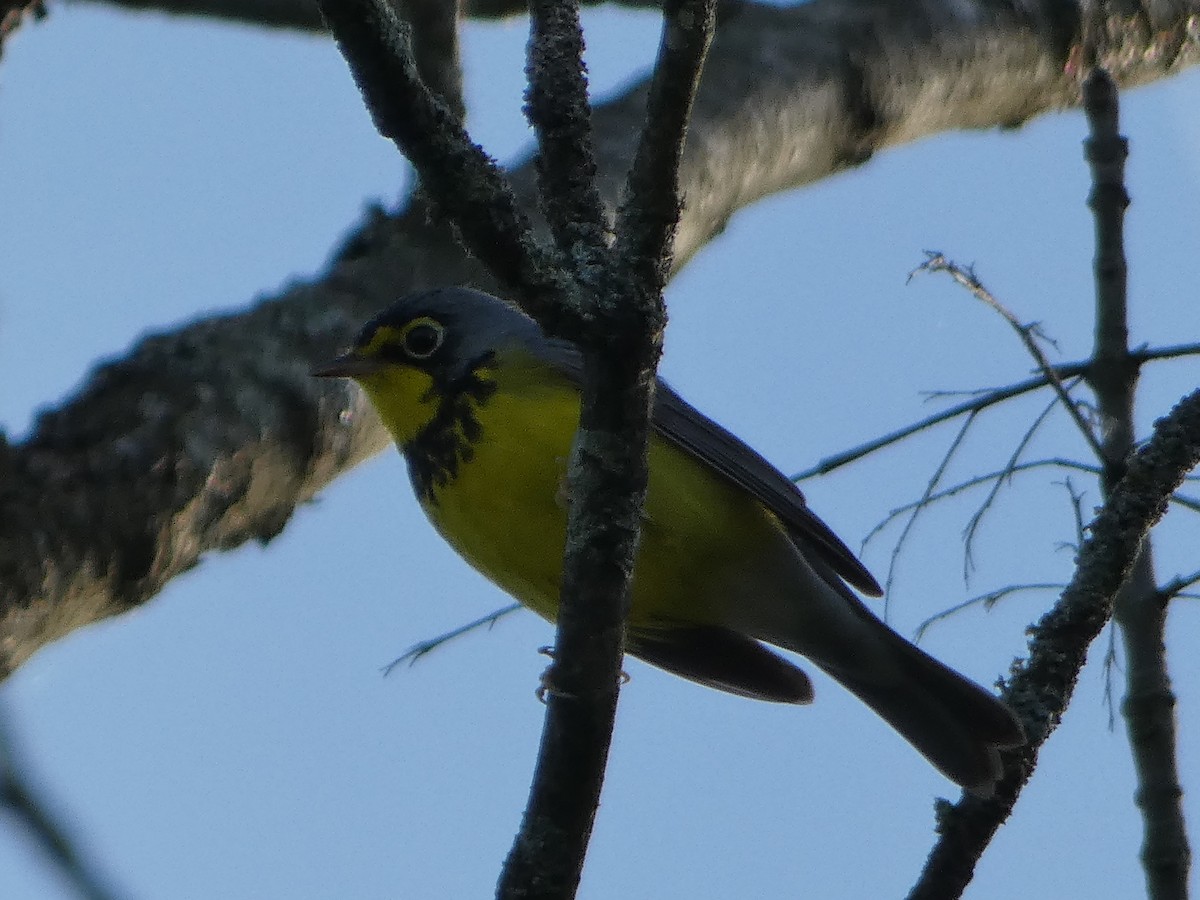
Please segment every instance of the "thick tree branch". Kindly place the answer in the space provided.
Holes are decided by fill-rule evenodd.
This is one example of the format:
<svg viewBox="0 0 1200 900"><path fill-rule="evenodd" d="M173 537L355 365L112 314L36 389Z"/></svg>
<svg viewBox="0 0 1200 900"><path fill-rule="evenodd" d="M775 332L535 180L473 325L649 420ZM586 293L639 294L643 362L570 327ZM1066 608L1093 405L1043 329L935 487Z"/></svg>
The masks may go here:
<svg viewBox="0 0 1200 900"><path fill-rule="evenodd" d="M289 28L306 31L327 31L326 24L320 13L317 0L82 0L88 3L115 6L138 11L150 11L175 15L220 19L252 25ZM526 13L528 4L522 0L467 0L462 4L464 16L477 19L494 19L514 17ZM596 6L607 3L633 8L656 8L659 4L651 0L583 0L584 6ZM69 0L75 4L81 0Z"/></svg>
<svg viewBox="0 0 1200 900"><path fill-rule="evenodd" d="M1078 556L1076 572L1057 604L1031 630L1028 659L1015 669L1001 695L1019 714L1028 740L1027 746L1004 753L1006 774L992 798L984 799L965 794L957 804L942 807L938 817L939 838L916 885L909 895L910 900L942 900L959 897L969 881L976 863L999 826L1008 816L1035 766L1039 749L1056 726L1068 704L1088 648L1112 614L1114 598L1132 568L1150 529L1166 511L1169 497L1200 460L1200 391L1195 391L1156 424L1153 436L1130 461L1126 473L1093 523Z"/></svg>
<svg viewBox="0 0 1200 900"><path fill-rule="evenodd" d="M208 552L276 535L293 511L339 473L388 443L376 420L341 387L310 384L306 371L398 293L449 282L496 286L419 202L389 217L374 215L348 242L325 274L241 314L214 318L144 340L121 360L99 368L74 398L40 418L31 437L20 445L0 445L0 674L8 673L44 644L78 627L143 603ZM996 127L1077 103L1079 86L1066 67L1080 28L1073 8L1062 3L1027 4L1023 14L992 6L817 1L791 8L744 7L726 20L709 54L678 179L687 202L676 233L675 266L681 265L722 229L734 212L764 196L812 181L867 159L875 151L950 129ZM1123 36L1124 67L1114 73L1123 86L1160 78L1196 62L1200 48L1184 39L1200 10L1200 0L1150 9L1151 29ZM645 112L647 86L642 83L593 111L600 194L614 211ZM525 163L511 172L518 209L535 209L532 167Z"/></svg>

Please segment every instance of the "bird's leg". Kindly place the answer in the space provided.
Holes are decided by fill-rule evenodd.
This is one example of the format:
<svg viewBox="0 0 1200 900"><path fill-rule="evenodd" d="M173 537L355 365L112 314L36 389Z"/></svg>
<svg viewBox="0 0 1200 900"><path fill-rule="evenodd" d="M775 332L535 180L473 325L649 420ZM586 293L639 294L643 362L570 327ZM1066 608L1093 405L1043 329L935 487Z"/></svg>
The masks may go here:
<svg viewBox="0 0 1200 900"><path fill-rule="evenodd" d="M539 679L539 685L535 692L538 700L544 704L547 702L547 697L551 695L574 699L575 695L560 690L555 687L553 681L554 662L544 670ZM547 645L539 648L537 652L554 660L554 648ZM631 682L631 676L622 669L619 675L619 683L623 685Z"/></svg>

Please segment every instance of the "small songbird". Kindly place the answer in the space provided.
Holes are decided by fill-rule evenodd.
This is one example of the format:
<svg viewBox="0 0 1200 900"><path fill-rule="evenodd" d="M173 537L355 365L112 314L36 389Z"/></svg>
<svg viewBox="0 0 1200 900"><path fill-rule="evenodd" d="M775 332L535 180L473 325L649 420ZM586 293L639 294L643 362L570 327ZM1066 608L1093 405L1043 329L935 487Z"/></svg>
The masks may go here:
<svg viewBox="0 0 1200 900"><path fill-rule="evenodd" d="M952 781L976 793L989 794L1001 771L998 749L1022 745L1023 731L1007 705L902 638L872 614L851 588L875 597L883 593L875 579L809 507L795 484L742 441L695 409L659 379L652 417L648 486L625 638L627 652L666 671L733 694L769 701L807 704L814 694L807 674L765 644L803 655L867 704ZM418 501L437 530L466 561L533 611L553 622L558 607L567 514L564 485L580 408L581 356L572 344L547 337L533 320L494 296L463 288L443 288L405 296L362 328L350 350L312 372L315 376L352 378L363 388L406 459Z"/></svg>

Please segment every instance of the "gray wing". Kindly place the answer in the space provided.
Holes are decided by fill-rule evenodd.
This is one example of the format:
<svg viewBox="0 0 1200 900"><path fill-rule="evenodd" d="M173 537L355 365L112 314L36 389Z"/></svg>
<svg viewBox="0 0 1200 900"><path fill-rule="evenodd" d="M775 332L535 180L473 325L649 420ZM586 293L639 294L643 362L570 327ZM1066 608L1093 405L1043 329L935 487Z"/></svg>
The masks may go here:
<svg viewBox="0 0 1200 900"><path fill-rule="evenodd" d="M868 596L880 596L883 592L878 583L851 551L807 505L803 494L795 484L743 441L690 405L660 378L657 384L653 426L665 438L709 465L728 480L751 493L784 523L793 542L827 581L832 572ZM537 350L578 384L582 378L582 361L575 346L561 341L546 339Z"/></svg>
<svg viewBox="0 0 1200 900"><path fill-rule="evenodd" d="M660 379L653 416L655 427L663 436L707 463L731 481L750 492L785 523L794 544L807 555L814 554L846 582L871 596L881 596L882 590L874 578L829 527L809 509L802 493L795 484L744 442L686 402Z"/></svg>

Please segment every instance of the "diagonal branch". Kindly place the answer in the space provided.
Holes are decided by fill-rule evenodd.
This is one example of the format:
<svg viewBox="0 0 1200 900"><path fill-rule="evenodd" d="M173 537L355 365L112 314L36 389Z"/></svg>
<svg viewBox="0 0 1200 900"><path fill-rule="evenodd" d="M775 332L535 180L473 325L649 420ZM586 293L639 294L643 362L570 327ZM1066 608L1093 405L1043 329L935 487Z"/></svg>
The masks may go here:
<svg viewBox="0 0 1200 900"><path fill-rule="evenodd" d="M1169 496L1200 461L1200 391L1195 391L1155 424L1154 436L1131 459L1127 471L1090 527L1090 534L1080 550L1076 572L1057 604L1032 628L1027 659L1015 669L1001 696L1020 716L1028 741L1027 746L1004 753L1006 774L990 800L964 794L958 803L939 809L937 841L920 876L909 895L910 900L944 900L961 896L984 849L1010 812L1036 764L1038 752L1067 707L1088 648L1112 615L1114 598L1135 562L1146 535L1167 509Z"/></svg>
<svg viewBox="0 0 1200 900"><path fill-rule="evenodd" d="M919 642L930 628L937 623L953 617L959 613L981 604L985 610L989 610L1002 600L1016 593L1053 590L1061 593L1066 586L1061 583L1036 582L1005 586L970 598L938 612L921 621L914 632L914 641Z"/></svg>
<svg viewBox="0 0 1200 900"><path fill-rule="evenodd" d="M504 284L550 324L571 318L568 301L573 295L569 280L563 279L552 256L535 241L530 222L496 163L471 141L454 109L438 100L420 78L411 47L411 30L383 0L321 0L321 9L334 33L380 133L392 140L417 169L422 184L450 219L469 249Z"/></svg>
<svg viewBox="0 0 1200 900"><path fill-rule="evenodd" d="M1049 380L1044 376L1039 376L1012 385L983 392L978 396L850 449L820 460L816 465L791 476L793 481L801 481L814 476L828 473L929 428L963 415L972 415L997 404L1047 386ZM1060 378L1076 377L1083 372L1087 363L1072 363L1057 367L1057 373Z"/></svg>
<svg viewBox="0 0 1200 900"><path fill-rule="evenodd" d="M981 411L989 407L1047 386L1052 382L1043 374L1002 388L957 392L937 391L931 396L942 397L965 393L971 394L972 398L906 426L859 445L823 459L813 466L790 476L796 482L818 475L826 474L922 431L962 415ZM1200 343L1153 348L1141 348L1130 353L1130 358L1139 365L1146 362L1200 354ZM1091 360L1061 364L1051 368L1054 374L1061 382L1088 373Z"/></svg>
<svg viewBox="0 0 1200 900"><path fill-rule="evenodd" d="M120 896L109 884L109 879L102 875L80 850L62 821L52 814L27 779L24 761L17 755L6 719L0 716L0 811L20 824L33 841L85 900L117 900Z"/></svg>
<svg viewBox="0 0 1200 900"><path fill-rule="evenodd" d="M381 669L385 677L402 664L414 665L426 655L461 636L481 628L492 629L500 619L524 608L518 603L512 603L434 637L420 641L409 648Z"/></svg>

